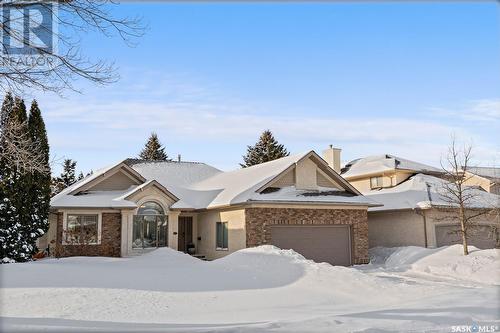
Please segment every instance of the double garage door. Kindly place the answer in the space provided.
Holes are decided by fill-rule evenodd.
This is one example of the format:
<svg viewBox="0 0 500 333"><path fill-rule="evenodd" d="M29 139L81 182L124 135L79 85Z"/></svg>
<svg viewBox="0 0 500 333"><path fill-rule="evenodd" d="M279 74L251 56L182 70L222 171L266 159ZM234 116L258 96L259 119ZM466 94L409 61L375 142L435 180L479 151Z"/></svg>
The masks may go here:
<svg viewBox="0 0 500 333"><path fill-rule="evenodd" d="M271 226L271 240L272 244L282 249L292 249L301 254L306 258L319 262L326 262L334 265L351 266L351 241L350 226L342 225L291 225L281 226Z"/></svg>
<svg viewBox="0 0 500 333"><path fill-rule="evenodd" d="M488 225L484 225L482 226L478 226L471 230L468 239L468 245L471 245L481 249L495 248L496 242L497 237L499 237L497 230ZM436 241L438 247L450 245L455 244L462 244L462 238L460 234L455 232L460 229L460 225L444 225L442 226L436 226Z"/></svg>

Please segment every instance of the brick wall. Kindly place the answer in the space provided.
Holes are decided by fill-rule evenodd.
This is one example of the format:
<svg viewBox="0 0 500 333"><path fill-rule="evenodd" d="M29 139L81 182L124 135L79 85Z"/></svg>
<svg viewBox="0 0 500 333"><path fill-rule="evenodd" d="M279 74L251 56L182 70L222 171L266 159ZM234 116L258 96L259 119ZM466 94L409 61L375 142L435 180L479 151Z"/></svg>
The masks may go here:
<svg viewBox="0 0 500 333"><path fill-rule="evenodd" d="M271 225L282 225L286 224L295 225L323 225L328 224L351 225L352 237L353 263L358 264L369 263L368 248L368 233L367 210L355 209L307 209L285 208L245 208L246 232L246 237L247 247L257 246L271 243Z"/></svg>
<svg viewBox="0 0 500 333"><path fill-rule="evenodd" d="M101 243L98 245L62 245L63 229L63 213L58 213L57 222L57 244L55 252L55 256L61 257L76 256L102 256L119 257L121 254L121 213L102 213L101 238Z"/></svg>

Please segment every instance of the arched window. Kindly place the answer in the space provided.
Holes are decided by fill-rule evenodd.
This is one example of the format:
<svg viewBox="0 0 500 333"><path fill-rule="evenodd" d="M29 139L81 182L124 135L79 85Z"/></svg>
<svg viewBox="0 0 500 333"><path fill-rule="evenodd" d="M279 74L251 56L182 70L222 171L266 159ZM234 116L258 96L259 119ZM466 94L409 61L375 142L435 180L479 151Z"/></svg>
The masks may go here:
<svg viewBox="0 0 500 333"><path fill-rule="evenodd" d="M142 204L139 208L136 215L134 216L133 229L133 241L132 248L145 248L167 246L167 236L168 220L162 207L157 202L149 201Z"/></svg>
<svg viewBox="0 0 500 333"><path fill-rule="evenodd" d="M163 209L160 205L155 202L149 201L150 202L146 202L140 206L138 210L137 215L164 215L164 213Z"/></svg>

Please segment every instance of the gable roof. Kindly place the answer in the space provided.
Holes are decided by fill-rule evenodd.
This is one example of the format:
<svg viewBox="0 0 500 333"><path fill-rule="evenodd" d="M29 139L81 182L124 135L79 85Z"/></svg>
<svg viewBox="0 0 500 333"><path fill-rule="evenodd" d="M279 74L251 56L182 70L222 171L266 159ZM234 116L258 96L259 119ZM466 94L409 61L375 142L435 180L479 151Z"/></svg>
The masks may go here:
<svg viewBox="0 0 500 333"><path fill-rule="evenodd" d="M467 167L467 171L470 173L498 182L500 181L500 168L494 167Z"/></svg>
<svg viewBox="0 0 500 333"><path fill-rule="evenodd" d="M397 170L405 170L412 171L416 173L433 174L442 174L443 172L441 169L417 162L391 155L387 154L385 155L377 155L356 159L346 164L344 168L342 168L341 175L347 179L362 176Z"/></svg>
<svg viewBox="0 0 500 333"><path fill-rule="evenodd" d="M365 193L365 196L384 205L378 207L370 208L370 211L386 211L391 210L426 209L434 207L448 207L451 205L444 196L443 184L449 182L443 179L429 175L421 174L416 174L405 181L394 187L372 190ZM490 209L497 206L500 202L500 196L486 192L471 186L468 190L470 194L474 196L470 203L470 208L483 208Z"/></svg>
<svg viewBox="0 0 500 333"><path fill-rule="evenodd" d="M132 204L127 199L141 189L154 184L175 201L171 208L178 209L205 209L261 201L286 202L336 203L366 205L374 205L372 201L364 197L351 185L337 173L318 155L313 150L303 153L292 155L265 163L228 172L224 172L203 163L162 161L146 161L129 159L107 168L100 170L57 195L51 201L52 207L61 207L70 203L75 204L84 195L75 195L117 170L122 170L141 177L142 184L133 186L123 191L101 191L109 192L109 196L103 201L102 205L108 204L129 206ZM272 194L262 192L266 187L296 165L307 158L315 162L318 168L341 187L337 191L330 188L319 189L320 195L310 195L309 191L298 190L292 186ZM102 198L104 192L87 190L83 201L96 207L98 198ZM96 200L90 200L94 195Z"/></svg>
<svg viewBox="0 0 500 333"><path fill-rule="evenodd" d="M51 198L50 203L51 207L90 207L94 208L101 207L119 208L136 207L135 203L122 199L121 196L131 190L129 189L124 190L102 191L85 191L100 181L120 171L124 171L129 175L137 180L137 182L143 183L147 180L141 175L121 161L117 163L101 169L96 170L94 173L76 182Z"/></svg>

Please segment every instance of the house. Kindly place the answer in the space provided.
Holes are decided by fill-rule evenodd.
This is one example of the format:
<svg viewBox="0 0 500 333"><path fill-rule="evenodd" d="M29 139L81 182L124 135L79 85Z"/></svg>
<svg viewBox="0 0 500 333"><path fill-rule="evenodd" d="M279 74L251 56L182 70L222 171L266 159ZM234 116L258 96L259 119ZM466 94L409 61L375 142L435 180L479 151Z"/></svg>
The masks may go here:
<svg viewBox="0 0 500 333"><path fill-rule="evenodd" d="M467 167L467 171L465 172L465 176L467 180L466 183L471 186L477 186L483 188L485 191L499 195L500 195L500 168L492 167Z"/></svg>
<svg viewBox="0 0 500 333"><path fill-rule="evenodd" d="M413 245L427 247L438 247L452 244L461 243L461 236L457 231L459 227L457 218L453 218L457 208L450 206L449 200L446 200L443 187L447 181L443 179L444 175L443 171L437 168L391 155L378 155L358 159L347 163L340 173L346 179L364 195L384 205L370 208L368 214L370 247L380 246L389 247ZM499 238L500 222L498 212L500 205L500 196L489 193L477 187L470 187L467 194L473 194L474 198L469 207L475 214L479 212L488 213L478 217L474 227L471 231L469 243L480 248L491 248L500 245ZM497 212L491 212L496 206Z"/></svg>
<svg viewBox="0 0 500 333"><path fill-rule="evenodd" d="M314 150L254 166L228 172L224 172L203 163L187 162L157 162L129 159L98 171L71 186L52 198L49 233L40 241L40 248L49 245L52 253L58 256L128 256L141 253L149 249L165 246L211 259L219 258L241 249L266 244L273 244L283 248L292 248L310 259L341 265L368 263L368 236L367 209L377 204L364 196L337 173Z"/></svg>

